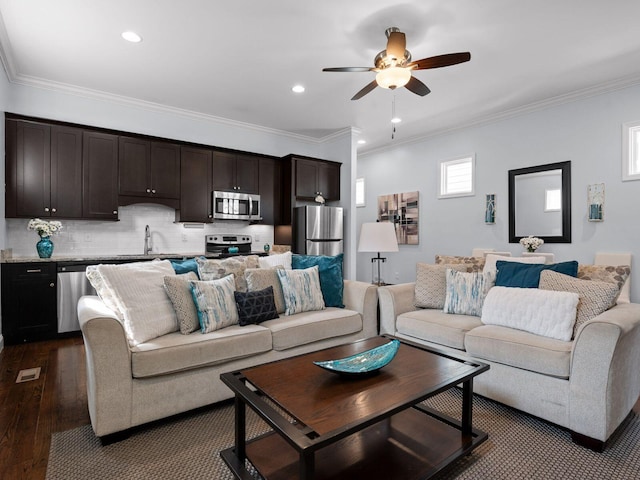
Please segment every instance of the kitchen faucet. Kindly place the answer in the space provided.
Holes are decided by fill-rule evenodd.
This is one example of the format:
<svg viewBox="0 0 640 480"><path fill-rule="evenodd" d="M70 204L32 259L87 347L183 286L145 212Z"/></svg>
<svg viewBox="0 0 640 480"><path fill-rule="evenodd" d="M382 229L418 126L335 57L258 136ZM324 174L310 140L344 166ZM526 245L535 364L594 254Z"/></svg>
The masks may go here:
<svg viewBox="0 0 640 480"><path fill-rule="evenodd" d="M151 234L149 225L146 225L145 228L144 249L144 255L148 255L150 254L152 250L152 246L150 244Z"/></svg>

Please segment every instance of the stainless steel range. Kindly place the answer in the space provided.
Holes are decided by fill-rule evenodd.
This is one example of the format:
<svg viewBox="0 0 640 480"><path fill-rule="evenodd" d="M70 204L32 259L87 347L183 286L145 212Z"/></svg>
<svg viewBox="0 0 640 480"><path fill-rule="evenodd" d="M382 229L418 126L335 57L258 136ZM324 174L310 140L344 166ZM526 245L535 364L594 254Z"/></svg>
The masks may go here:
<svg viewBox="0 0 640 480"><path fill-rule="evenodd" d="M237 254L247 254L251 253L252 239L251 235L243 234L214 234L205 236L205 252L208 254L218 254L222 256L227 256Z"/></svg>

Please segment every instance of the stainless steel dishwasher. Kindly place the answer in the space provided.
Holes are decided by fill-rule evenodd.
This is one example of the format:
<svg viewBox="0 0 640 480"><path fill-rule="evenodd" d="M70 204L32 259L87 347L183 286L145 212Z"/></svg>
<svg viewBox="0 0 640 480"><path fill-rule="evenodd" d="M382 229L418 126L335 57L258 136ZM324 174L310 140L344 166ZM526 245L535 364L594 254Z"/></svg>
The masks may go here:
<svg viewBox="0 0 640 480"><path fill-rule="evenodd" d="M57 303L58 333L72 332L80 330L79 321L77 314L77 304L80 297L84 295L96 295L96 291L92 287L85 274L87 263L63 262L58 262Z"/></svg>

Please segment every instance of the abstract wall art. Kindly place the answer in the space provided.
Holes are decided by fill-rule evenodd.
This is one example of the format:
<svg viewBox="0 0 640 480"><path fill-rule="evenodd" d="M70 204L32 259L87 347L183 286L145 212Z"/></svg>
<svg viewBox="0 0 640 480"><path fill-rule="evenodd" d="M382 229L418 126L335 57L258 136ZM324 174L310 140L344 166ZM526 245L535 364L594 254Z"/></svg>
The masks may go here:
<svg viewBox="0 0 640 480"><path fill-rule="evenodd" d="M394 224L397 240L399 245L419 245L419 191L393 194L378 196L378 221L383 222L390 222Z"/></svg>

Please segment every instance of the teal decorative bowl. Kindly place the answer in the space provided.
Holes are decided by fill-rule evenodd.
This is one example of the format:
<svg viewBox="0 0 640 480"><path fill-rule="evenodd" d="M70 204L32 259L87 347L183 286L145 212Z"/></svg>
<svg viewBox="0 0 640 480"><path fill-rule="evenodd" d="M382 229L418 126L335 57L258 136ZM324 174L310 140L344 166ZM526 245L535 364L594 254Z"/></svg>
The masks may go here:
<svg viewBox="0 0 640 480"><path fill-rule="evenodd" d="M339 359L312 362L316 365L331 372L346 376L363 376L375 374L383 367L390 363L395 356L401 343L395 339L385 344L351 356Z"/></svg>

